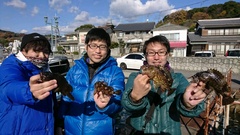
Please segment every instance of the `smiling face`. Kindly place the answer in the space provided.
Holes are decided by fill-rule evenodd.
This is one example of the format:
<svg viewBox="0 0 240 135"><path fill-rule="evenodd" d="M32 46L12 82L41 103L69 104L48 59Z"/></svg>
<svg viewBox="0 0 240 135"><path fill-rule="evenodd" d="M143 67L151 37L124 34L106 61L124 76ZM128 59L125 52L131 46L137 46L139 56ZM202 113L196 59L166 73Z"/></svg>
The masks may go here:
<svg viewBox="0 0 240 135"><path fill-rule="evenodd" d="M168 51L167 53L167 48L165 46L158 42L151 42L147 45L146 50L146 59L149 65L159 66L163 66L164 67L167 62L167 59L169 55Z"/></svg>
<svg viewBox="0 0 240 135"><path fill-rule="evenodd" d="M89 60L89 64L99 63L100 62L106 57L108 52L108 48L106 42L105 42L102 40L92 40L94 41L90 41L85 47L87 53L90 61Z"/></svg>
<svg viewBox="0 0 240 135"><path fill-rule="evenodd" d="M31 49L27 51L26 51L24 48L22 52L24 56L28 59L34 58L37 59L44 60L48 60L49 56L50 55L40 51L35 51L32 49Z"/></svg>

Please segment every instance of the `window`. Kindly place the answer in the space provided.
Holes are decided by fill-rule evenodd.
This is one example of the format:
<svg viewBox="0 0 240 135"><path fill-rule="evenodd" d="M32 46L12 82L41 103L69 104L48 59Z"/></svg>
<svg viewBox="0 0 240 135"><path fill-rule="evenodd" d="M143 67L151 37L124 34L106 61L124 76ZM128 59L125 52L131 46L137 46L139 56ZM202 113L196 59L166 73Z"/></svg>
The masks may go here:
<svg viewBox="0 0 240 135"><path fill-rule="evenodd" d="M135 59L135 56L132 54L131 54L127 56L126 59Z"/></svg>
<svg viewBox="0 0 240 135"><path fill-rule="evenodd" d="M166 37L169 41L179 41L180 37L180 34L178 33L170 33L166 34L160 34Z"/></svg>
<svg viewBox="0 0 240 135"><path fill-rule="evenodd" d="M127 56L126 59L136 59L140 60L144 57L143 56L135 54L131 54Z"/></svg>
<svg viewBox="0 0 240 135"><path fill-rule="evenodd" d="M225 35L240 35L240 28L236 29L238 28L234 29L225 29Z"/></svg>
<svg viewBox="0 0 240 135"><path fill-rule="evenodd" d="M135 58L140 60L144 57L140 55L136 55Z"/></svg>
<svg viewBox="0 0 240 135"><path fill-rule="evenodd" d="M224 30L222 29L210 29L212 30L208 30L208 35L224 35Z"/></svg>

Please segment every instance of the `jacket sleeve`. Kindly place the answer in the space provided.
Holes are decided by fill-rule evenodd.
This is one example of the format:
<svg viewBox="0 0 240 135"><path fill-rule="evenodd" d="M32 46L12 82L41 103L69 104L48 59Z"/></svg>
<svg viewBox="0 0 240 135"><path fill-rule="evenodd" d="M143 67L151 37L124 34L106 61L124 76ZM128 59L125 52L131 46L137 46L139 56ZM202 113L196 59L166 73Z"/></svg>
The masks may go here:
<svg viewBox="0 0 240 135"><path fill-rule="evenodd" d="M23 77L27 75L25 75L21 74L21 72L16 66L8 67L6 65L2 65L0 75L0 87L2 96L7 97L5 100L8 102L16 104L25 104L32 105L38 100L34 100L32 93L30 91L29 81L25 81L27 80Z"/></svg>
<svg viewBox="0 0 240 135"><path fill-rule="evenodd" d="M128 80L126 84L126 88L123 94L123 96L121 102L122 105L125 110L132 113L136 111L140 110L147 106L147 100L144 96L141 101L142 102L137 103L133 103L129 96L130 96L131 90L132 92L133 84L134 80L138 74L137 72L134 72L130 74Z"/></svg>
<svg viewBox="0 0 240 135"><path fill-rule="evenodd" d="M177 88L177 99L176 103L177 109L182 115L189 117L194 117L199 115L204 109L204 101L203 101L199 104L190 110L186 108L182 102L183 97L183 93L184 93L186 89L189 84L189 83L185 77L180 73L175 73L176 77L177 75L175 82L176 80Z"/></svg>
<svg viewBox="0 0 240 135"><path fill-rule="evenodd" d="M112 79L110 83L110 86L114 88L114 90L121 90L121 94L119 95L113 95L110 100L108 105L103 109L99 109L95 104L96 109L100 112L102 112L108 115L113 115L118 112L122 110L121 101L121 97L122 99L123 92L125 88L125 84L124 79L125 79L124 75L122 71L119 67L116 67L113 72L112 77Z"/></svg>

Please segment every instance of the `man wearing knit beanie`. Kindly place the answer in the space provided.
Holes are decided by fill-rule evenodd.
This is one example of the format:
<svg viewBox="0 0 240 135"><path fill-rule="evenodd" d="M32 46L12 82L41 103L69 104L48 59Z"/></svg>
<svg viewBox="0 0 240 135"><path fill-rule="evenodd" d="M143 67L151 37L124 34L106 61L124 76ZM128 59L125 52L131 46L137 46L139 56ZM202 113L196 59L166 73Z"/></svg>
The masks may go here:
<svg viewBox="0 0 240 135"><path fill-rule="evenodd" d="M49 56L52 52L50 43L43 35L36 33L31 33L23 36L21 45L20 50L17 54L12 54L7 58L5 59L0 67L0 103L1 107L0 112L0 134L18 135L22 134L35 135L45 135L54 134L53 99L53 95L52 90L58 86L56 80L52 80L44 82L41 82L39 72L49 71L48 64L48 60Z"/></svg>

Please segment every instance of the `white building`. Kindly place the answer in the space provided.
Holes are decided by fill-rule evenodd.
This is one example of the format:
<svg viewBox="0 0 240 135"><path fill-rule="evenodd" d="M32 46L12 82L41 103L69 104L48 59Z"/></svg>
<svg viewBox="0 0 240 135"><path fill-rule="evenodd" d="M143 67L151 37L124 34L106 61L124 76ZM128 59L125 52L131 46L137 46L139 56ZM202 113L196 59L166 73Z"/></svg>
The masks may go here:
<svg viewBox="0 0 240 135"><path fill-rule="evenodd" d="M160 35L162 35L166 37L169 41L170 42L171 54L174 57L185 57L187 52L187 34L188 28L186 27L180 26L169 23L167 24L166 24L157 28L153 29L153 36Z"/></svg>

